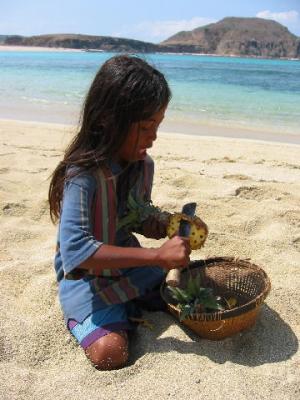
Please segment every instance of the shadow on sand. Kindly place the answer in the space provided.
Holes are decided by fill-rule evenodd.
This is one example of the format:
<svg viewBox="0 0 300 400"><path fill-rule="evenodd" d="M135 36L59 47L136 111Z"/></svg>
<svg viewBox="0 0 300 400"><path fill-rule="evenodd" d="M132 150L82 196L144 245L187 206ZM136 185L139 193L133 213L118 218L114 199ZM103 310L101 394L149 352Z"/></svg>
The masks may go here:
<svg viewBox="0 0 300 400"><path fill-rule="evenodd" d="M288 324L273 310L265 304L264 304L257 322L255 326L248 330L221 341L212 341L200 338L182 325L180 326L192 341L187 342L176 338L168 337L160 338L161 334L167 330L170 325L174 324L174 317L161 313L146 313L145 317L152 321L155 327L153 331L142 327L139 328L137 333L133 336L131 346L131 356L130 365L134 364L137 359L147 353L164 352L176 351L183 354L190 353L208 357L211 360L217 363L222 364L228 361L247 366L256 366L268 363L275 363L287 360L295 354L298 348L298 341L296 336Z"/></svg>

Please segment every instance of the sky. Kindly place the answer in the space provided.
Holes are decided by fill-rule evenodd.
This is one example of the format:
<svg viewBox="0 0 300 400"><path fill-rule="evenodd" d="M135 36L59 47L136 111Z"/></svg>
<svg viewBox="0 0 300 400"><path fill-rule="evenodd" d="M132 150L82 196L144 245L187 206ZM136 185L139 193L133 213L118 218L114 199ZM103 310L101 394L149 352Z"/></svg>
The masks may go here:
<svg viewBox="0 0 300 400"><path fill-rule="evenodd" d="M51 33L70 33L122 37L158 43L178 32L184 30L191 30L197 27L212 23L229 16L244 17L258 17L276 20L285 26L293 33L300 37L300 0L168 0L153 0L149 1L139 0L13 0L0 0L0 35L17 34L27 36Z"/></svg>

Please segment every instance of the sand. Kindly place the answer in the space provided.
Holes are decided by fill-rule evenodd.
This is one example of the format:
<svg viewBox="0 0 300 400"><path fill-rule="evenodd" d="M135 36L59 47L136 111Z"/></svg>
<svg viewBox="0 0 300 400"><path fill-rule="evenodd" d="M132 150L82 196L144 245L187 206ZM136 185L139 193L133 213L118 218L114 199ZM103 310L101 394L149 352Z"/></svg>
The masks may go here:
<svg viewBox="0 0 300 400"><path fill-rule="evenodd" d="M57 296L57 288L53 266L56 228L50 223L47 204L48 178L61 157L63 149L71 137L72 129L66 126L12 121L0 121L0 212L1 236L0 259L0 322L0 399L106 399L229 399L295 399L300 397L300 360L298 346L300 313L299 274L300 254L300 149L297 145L236 139L161 133L151 153L157 164L153 196L154 203L169 211L179 211L183 203L195 200L198 204L198 213L209 227L210 231L206 246L201 250L193 252L192 260L216 255L248 258L265 269L272 282L272 288L255 327L245 332L219 342L204 340L183 328L169 315L162 313L145 313L146 317L154 324L154 331L140 326L131 349L130 365L120 370L103 372L95 370L86 358L83 352L65 328ZM162 241L142 240L145 245L158 246Z"/></svg>

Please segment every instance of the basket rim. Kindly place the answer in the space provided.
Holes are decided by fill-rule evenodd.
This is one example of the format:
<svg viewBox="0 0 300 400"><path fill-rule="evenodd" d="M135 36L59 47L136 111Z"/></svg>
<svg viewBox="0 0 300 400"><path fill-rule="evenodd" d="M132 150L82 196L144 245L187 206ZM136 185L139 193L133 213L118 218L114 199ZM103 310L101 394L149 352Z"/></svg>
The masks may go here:
<svg viewBox="0 0 300 400"><path fill-rule="evenodd" d="M241 259L234 257L227 257L211 257L206 259L200 260L194 260L190 262L189 267L191 269L196 268L204 268L215 265L220 262L227 262L240 263L254 267L264 275L265 287L263 291L257 296L253 299L246 303L240 306L234 308L230 310L223 310L207 313L204 312L195 314L186 318L190 320L205 321L213 321L231 318L236 317L249 311L255 308L260 306L268 295L271 289L271 283L269 277L263 269L257 265L248 261L251 259ZM168 306L172 308L179 313L180 312L179 308L175 305L167 301L164 294L164 291L167 285L165 281L161 285L160 290L161 296ZM183 268L181 272L187 271L187 268Z"/></svg>

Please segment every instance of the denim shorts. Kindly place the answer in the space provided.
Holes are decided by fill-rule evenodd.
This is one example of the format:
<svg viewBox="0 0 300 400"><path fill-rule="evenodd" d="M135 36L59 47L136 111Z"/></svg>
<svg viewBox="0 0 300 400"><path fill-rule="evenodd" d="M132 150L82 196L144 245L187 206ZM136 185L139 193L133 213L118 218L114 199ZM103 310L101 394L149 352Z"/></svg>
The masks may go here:
<svg viewBox="0 0 300 400"><path fill-rule="evenodd" d="M97 310L80 323L73 319L69 319L67 326L70 331L74 336L82 347L85 349L98 339L112 332L125 331L133 330L137 327L137 323L130 321L130 317L141 318L142 316L142 310L153 311L165 311L167 307L160 295L159 289L156 289L141 297L124 303L111 305L99 310Z"/></svg>
<svg viewBox="0 0 300 400"><path fill-rule="evenodd" d="M132 329L136 326L129 320L129 304L125 303L108 306L103 309L97 310L80 323L73 319L69 319L67 326L70 331L77 340L80 345L85 349L100 338L112 332L123 331L127 331Z"/></svg>

